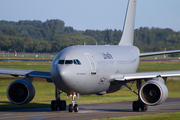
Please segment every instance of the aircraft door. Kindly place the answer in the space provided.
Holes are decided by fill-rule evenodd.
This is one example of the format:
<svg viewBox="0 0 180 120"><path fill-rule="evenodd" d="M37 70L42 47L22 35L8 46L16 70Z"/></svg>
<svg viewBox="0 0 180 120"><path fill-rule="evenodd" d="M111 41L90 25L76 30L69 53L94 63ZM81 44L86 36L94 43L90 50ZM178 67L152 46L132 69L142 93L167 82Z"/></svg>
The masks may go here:
<svg viewBox="0 0 180 120"><path fill-rule="evenodd" d="M96 68L95 63L93 58L89 53L85 53L85 55L87 58L90 64L91 68L91 74L96 74Z"/></svg>

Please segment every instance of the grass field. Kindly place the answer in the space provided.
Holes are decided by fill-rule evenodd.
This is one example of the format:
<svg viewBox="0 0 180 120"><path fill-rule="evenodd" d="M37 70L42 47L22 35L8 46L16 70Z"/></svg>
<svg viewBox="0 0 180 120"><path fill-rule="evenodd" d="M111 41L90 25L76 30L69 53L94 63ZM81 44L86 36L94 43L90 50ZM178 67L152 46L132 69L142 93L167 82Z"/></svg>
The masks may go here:
<svg viewBox="0 0 180 120"><path fill-rule="evenodd" d="M95 120L154 120L152 119L157 120L179 120L180 118L180 112L176 112L178 113L166 113L151 115L146 115L136 116L122 117L111 118L97 119L92 119Z"/></svg>
<svg viewBox="0 0 180 120"><path fill-rule="evenodd" d="M47 83L46 80L42 79L35 79L33 82L34 87L35 85L36 93L35 97L29 104L23 105L14 105L10 103L6 96L6 90L9 84L14 80L18 79L18 78L7 76L0 76L0 107L1 105L0 110L10 109L17 108L37 107L46 106L50 106L51 100L54 100L55 98L54 90L55 88L53 83ZM78 102L78 104L85 104L100 103L115 102L130 101L137 100L137 96L127 88L125 88L117 92L111 94L107 94L103 96L92 95L88 95L80 96L80 99L76 99ZM180 70L180 62L140 62L139 69L138 67L138 72L153 71L174 70ZM24 69L41 70L46 71L50 71L50 69L51 63L45 62L47 63L41 62L0 62L0 68L7 68ZM169 90L169 97L171 98L180 97L180 81L176 79L179 79L177 78L169 78L166 84ZM67 98L66 94L63 93L61 96L62 99L66 100L69 105L68 101L71 101L71 98ZM136 90L137 91L135 83L132 88Z"/></svg>
<svg viewBox="0 0 180 120"><path fill-rule="evenodd" d="M54 57L4 57L0 56L0 59L8 59L6 60L11 59L54 59Z"/></svg>

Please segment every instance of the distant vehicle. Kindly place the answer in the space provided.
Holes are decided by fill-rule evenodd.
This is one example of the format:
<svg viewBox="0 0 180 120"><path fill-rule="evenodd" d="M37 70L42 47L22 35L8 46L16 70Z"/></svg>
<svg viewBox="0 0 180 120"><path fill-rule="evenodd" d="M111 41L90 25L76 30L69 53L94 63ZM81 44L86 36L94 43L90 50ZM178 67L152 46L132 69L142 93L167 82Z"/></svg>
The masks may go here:
<svg viewBox="0 0 180 120"><path fill-rule="evenodd" d="M122 36L120 41L118 45L85 45L71 46L64 49L57 54L52 63L50 72L39 71L29 70L21 70L0 68L0 73L15 76L26 76L19 80L15 80L8 86L7 91L7 96L11 102L18 105L28 103L32 100L35 94L35 90L32 84L33 77L46 78L48 82L53 82L56 87L56 100L51 101L51 110L66 110L66 101L60 99L60 91L67 93L67 95L72 97L72 102L69 106L69 112L78 112L78 104L75 103L75 97L78 95L85 95L94 94L101 95L115 92L121 89L126 86L131 90L131 88L127 86L129 82L136 81L137 85L138 93L136 93L138 96L138 100L133 102L132 109L133 107L133 111L147 111L149 105L152 106L157 105L163 103L167 99L168 95L168 90L165 84L167 77L172 76L180 76L180 71L144 72L136 73L139 63L139 57L143 57L164 54L176 53L180 52L180 50L166 51L145 53L141 53L137 47L133 46L134 28L135 17L136 3L137 0L129 0ZM145 82L142 86L142 80L145 80Z"/></svg>

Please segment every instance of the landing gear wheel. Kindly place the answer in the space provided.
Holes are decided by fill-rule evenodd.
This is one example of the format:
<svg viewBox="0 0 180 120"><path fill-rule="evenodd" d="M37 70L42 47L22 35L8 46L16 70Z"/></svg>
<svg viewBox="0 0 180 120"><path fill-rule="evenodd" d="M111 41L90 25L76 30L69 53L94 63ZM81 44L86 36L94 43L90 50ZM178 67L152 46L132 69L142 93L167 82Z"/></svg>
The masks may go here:
<svg viewBox="0 0 180 120"><path fill-rule="evenodd" d="M69 112L72 112L73 110L73 105L71 103L69 106Z"/></svg>
<svg viewBox="0 0 180 120"><path fill-rule="evenodd" d="M146 110L147 112L148 107L149 106L143 103L141 103L141 111L145 112Z"/></svg>
<svg viewBox="0 0 180 120"><path fill-rule="evenodd" d="M137 101L133 101L133 105L132 108L133 106L133 111L139 111L139 102Z"/></svg>
<svg viewBox="0 0 180 120"><path fill-rule="evenodd" d="M62 102L63 106L62 104L63 108L62 106L63 110L66 110L66 101L64 99Z"/></svg>
<svg viewBox="0 0 180 120"><path fill-rule="evenodd" d="M55 100L52 100L51 103L51 110L56 111L57 109L57 105Z"/></svg>
<svg viewBox="0 0 180 120"><path fill-rule="evenodd" d="M66 110L66 101L65 100L61 100L59 103L59 110L61 111L62 110Z"/></svg>
<svg viewBox="0 0 180 120"><path fill-rule="evenodd" d="M132 107L133 109L133 111L140 111L140 108L142 112L147 111L148 107L148 105L143 103L140 98L139 94L141 94L139 92L142 85L142 80L137 80L137 86L136 84L138 91L138 93L134 92L135 93L138 95L138 100L137 101L133 101Z"/></svg>
<svg viewBox="0 0 180 120"><path fill-rule="evenodd" d="M78 112L78 104L75 104L74 107L74 112Z"/></svg>
<svg viewBox="0 0 180 120"><path fill-rule="evenodd" d="M149 106L143 103L144 102L135 101L134 100L133 104L132 108L133 106L133 111L139 111L139 109L140 107L142 112L143 112L147 111L148 107Z"/></svg>

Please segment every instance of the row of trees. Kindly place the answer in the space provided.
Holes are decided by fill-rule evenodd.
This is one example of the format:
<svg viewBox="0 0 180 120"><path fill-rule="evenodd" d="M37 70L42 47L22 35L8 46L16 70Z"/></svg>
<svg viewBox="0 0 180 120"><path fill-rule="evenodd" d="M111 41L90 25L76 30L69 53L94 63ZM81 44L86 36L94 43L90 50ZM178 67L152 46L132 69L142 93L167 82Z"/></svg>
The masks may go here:
<svg viewBox="0 0 180 120"><path fill-rule="evenodd" d="M16 35L20 37L26 37L30 36L35 39L40 39L49 40L54 36L58 35L59 34L70 33L74 32L72 27L65 27L65 25L64 21L58 20L47 20L46 22L36 21L38 20L30 21L26 20L24 21L14 22L4 21L0 21L0 31L6 34L12 35Z"/></svg>
<svg viewBox="0 0 180 120"><path fill-rule="evenodd" d="M58 52L64 48L73 45L82 45L86 40L86 44L92 44L96 43L96 40L92 37L78 33L74 33L66 34L57 35L56 37L53 37L51 41L44 40L32 39L31 36L25 37L11 36L0 33L0 50L12 52L12 51L23 52L52 52Z"/></svg>
<svg viewBox="0 0 180 120"><path fill-rule="evenodd" d="M118 44L122 34L122 30L114 30L108 29L100 31L101 30L88 30L82 31L74 30L73 27L66 27L64 22L60 20L47 20L46 22L36 21L22 21L16 22L0 21L0 50L10 51L25 52L58 52L64 48L71 45L82 45L85 43L90 45L98 43L100 45L108 44L112 45L116 45ZM167 50L180 49L180 32L176 32L171 29L150 28L146 27L142 27L138 29L135 29L134 36L134 45L140 48L141 51L145 52L158 51L162 51L166 48Z"/></svg>

